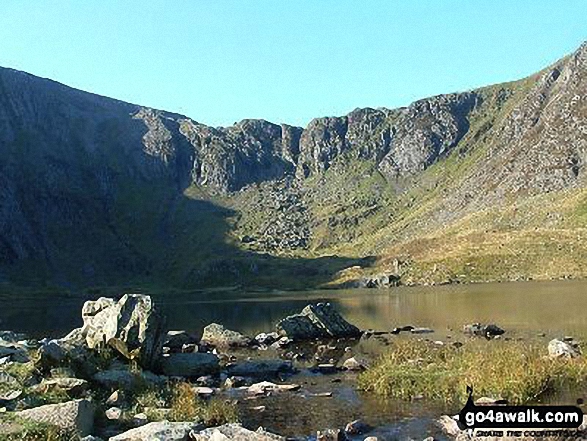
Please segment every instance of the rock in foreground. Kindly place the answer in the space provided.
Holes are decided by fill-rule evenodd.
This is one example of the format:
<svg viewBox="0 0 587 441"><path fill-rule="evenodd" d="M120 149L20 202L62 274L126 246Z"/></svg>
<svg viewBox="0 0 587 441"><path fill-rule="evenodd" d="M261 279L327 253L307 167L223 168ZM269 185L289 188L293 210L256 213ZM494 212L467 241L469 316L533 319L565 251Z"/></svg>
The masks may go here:
<svg viewBox="0 0 587 441"><path fill-rule="evenodd" d="M75 400L66 403L46 405L18 412L19 417L41 423L50 424L68 430L73 430L83 436L91 434L94 423L94 405L88 400Z"/></svg>
<svg viewBox="0 0 587 441"><path fill-rule="evenodd" d="M361 331L355 326L346 321L332 306L330 303L319 303L315 305L309 305L304 308L301 313L287 317L277 324L277 329L280 334L295 340L304 340L318 338L342 338L357 337L361 335Z"/></svg>
<svg viewBox="0 0 587 441"><path fill-rule="evenodd" d="M97 348L109 345L126 357L136 359L142 367L149 369L155 366L161 351L166 334L164 327L164 318L156 309L150 297L145 295L133 294L126 294L118 302L109 298L101 298L96 301L89 301L85 303L82 312L84 323L83 331L88 348Z"/></svg>
<svg viewBox="0 0 587 441"><path fill-rule="evenodd" d="M154 422L128 431L116 436L110 438L110 441L183 441L191 439L190 432L201 429L201 425L196 423L184 422L173 422L164 421L160 422Z"/></svg>
<svg viewBox="0 0 587 441"><path fill-rule="evenodd" d="M286 438L268 432L261 428L256 431L252 431L244 428L239 424L234 423L212 428L206 429L198 433L191 434L193 440L198 441L280 441L284 441Z"/></svg>

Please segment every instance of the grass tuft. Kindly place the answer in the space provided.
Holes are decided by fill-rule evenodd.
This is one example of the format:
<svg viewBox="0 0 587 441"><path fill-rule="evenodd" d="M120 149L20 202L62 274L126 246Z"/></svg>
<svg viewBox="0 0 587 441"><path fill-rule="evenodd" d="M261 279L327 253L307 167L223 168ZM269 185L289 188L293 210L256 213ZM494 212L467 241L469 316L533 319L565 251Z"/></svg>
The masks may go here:
<svg viewBox="0 0 587 441"><path fill-rule="evenodd" d="M175 421L200 421L209 426L221 425L227 423L238 421L238 412L235 405L231 402L218 399L213 399L208 402L204 402L197 397L191 385L187 383L178 383L173 388L172 394L170 420Z"/></svg>
<svg viewBox="0 0 587 441"><path fill-rule="evenodd" d="M484 396L507 399L511 404L534 402L550 394L559 392L568 387L584 384L587 379L587 361L583 358L567 360L549 358L543 348L528 343L508 341L473 341L460 348L446 345L439 347L429 342L409 340L396 342L391 350L381 357L376 364L359 377L359 388L389 398L410 399L419 395L432 400L441 400L449 403L462 402L466 399L466 386L472 386L477 397Z"/></svg>

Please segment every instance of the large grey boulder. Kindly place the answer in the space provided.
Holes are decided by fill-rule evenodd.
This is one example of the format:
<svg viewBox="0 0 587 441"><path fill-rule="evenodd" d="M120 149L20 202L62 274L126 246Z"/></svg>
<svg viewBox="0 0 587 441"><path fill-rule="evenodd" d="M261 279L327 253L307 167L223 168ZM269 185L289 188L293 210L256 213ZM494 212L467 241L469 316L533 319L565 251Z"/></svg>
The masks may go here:
<svg viewBox="0 0 587 441"><path fill-rule="evenodd" d="M230 330L219 324L213 323L204 328L201 342L210 344L214 346L227 348L230 347L244 347L248 346L252 343L252 339L238 332Z"/></svg>
<svg viewBox="0 0 587 441"><path fill-rule="evenodd" d="M161 359L161 369L164 374L170 376L197 377L217 372L219 368L219 359L216 355L208 353L173 353L164 355Z"/></svg>
<svg viewBox="0 0 587 441"><path fill-rule="evenodd" d="M315 305L309 305L304 308L301 313L287 317L279 322L276 327L279 333L295 340L303 340L317 338L330 338L357 337L361 335L361 331L355 326L346 321L332 306L330 303L319 303Z"/></svg>
<svg viewBox="0 0 587 441"><path fill-rule="evenodd" d="M161 352L166 335L164 318L155 307L149 296L137 294L126 294L118 301L108 298L101 298L96 301L88 301L83 305L82 316L84 323L82 330L87 346L92 349L109 345L126 357L134 359L144 368L150 369L155 366Z"/></svg>
<svg viewBox="0 0 587 441"><path fill-rule="evenodd" d="M129 430L123 433L110 438L109 441L185 441L190 440L190 431L196 431L202 428L200 424L192 422L174 422L162 421L160 422L153 422L140 427Z"/></svg>
<svg viewBox="0 0 587 441"><path fill-rule="evenodd" d="M63 403L45 405L38 407L21 411L17 413L19 417L33 421L53 425L68 430L74 430L82 436L88 435L92 433L94 422L94 405L88 400L76 400Z"/></svg>
<svg viewBox="0 0 587 441"><path fill-rule="evenodd" d="M268 432L261 428L256 431L252 431L242 427L242 425L236 423L233 423L203 430L198 433L191 433L191 439L197 441L271 441L285 441L284 437Z"/></svg>

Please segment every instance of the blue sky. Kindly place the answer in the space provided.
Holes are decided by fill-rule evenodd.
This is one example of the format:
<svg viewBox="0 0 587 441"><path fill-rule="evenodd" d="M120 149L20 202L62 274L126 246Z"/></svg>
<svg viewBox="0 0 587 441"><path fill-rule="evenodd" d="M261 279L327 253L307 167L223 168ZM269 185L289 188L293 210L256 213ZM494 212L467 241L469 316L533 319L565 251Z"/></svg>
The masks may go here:
<svg viewBox="0 0 587 441"><path fill-rule="evenodd" d="M16 68L95 93L184 114L210 125L229 125L244 118L261 118L305 126L313 117L345 114L357 107L398 107L427 96L470 89L475 87L519 78L533 73L576 49L587 36L587 0L494 0L288 0L89 0L0 0L0 66Z"/></svg>

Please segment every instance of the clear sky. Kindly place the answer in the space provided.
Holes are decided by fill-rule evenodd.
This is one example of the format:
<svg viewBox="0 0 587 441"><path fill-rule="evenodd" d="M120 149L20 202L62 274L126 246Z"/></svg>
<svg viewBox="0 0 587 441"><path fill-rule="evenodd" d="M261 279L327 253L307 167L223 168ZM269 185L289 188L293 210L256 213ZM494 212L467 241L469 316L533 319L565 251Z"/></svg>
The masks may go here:
<svg viewBox="0 0 587 441"><path fill-rule="evenodd" d="M313 117L345 114L357 107L399 107L419 98L520 78L537 71L576 49L587 36L587 0L355 0L45 0L0 0L0 66L14 68L59 81L74 87L131 102L180 113L210 125L229 125L244 118L261 118L305 126Z"/></svg>

